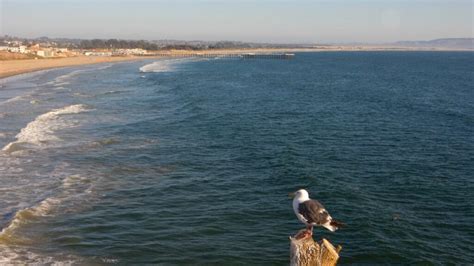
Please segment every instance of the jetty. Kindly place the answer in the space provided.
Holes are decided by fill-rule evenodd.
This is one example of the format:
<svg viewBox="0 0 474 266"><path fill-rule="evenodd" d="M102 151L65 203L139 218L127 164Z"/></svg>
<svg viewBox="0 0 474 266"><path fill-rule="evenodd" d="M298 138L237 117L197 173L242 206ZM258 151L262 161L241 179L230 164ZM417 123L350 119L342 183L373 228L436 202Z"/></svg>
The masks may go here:
<svg viewBox="0 0 474 266"><path fill-rule="evenodd" d="M157 53L149 53L141 56L165 57L182 58L222 58L245 59L281 59L285 60L292 59L296 56L292 53L205 53L207 52L201 53L185 53L163 52L159 52Z"/></svg>

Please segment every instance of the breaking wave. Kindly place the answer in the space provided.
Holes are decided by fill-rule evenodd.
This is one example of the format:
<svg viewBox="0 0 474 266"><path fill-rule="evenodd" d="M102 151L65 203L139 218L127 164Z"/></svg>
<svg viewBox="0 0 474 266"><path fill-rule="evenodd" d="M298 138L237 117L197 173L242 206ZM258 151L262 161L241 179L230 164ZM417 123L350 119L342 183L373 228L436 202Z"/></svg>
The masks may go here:
<svg viewBox="0 0 474 266"><path fill-rule="evenodd" d="M102 66L96 69L99 70L104 70L109 68L113 66L113 64L109 64Z"/></svg>
<svg viewBox="0 0 474 266"><path fill-rule="evenodd" d="M13 218L10 222L0 233L0 243L10 244L11 243L22 243L27 244L28 240L13 236L18 228L41 217L44 217L49 215L55 207L59 205L60 201L58 198L47 198L34 207L23 209L16 212Z"/></svg>
<svg viewBox="0 0 474 266"><path fill-rule="evenodd" d="M1 149L6 152L12 152L23 149L25 145L43 146L49 143L60 141L60 138L55 135L54 133L59 130L76 126L79 122L65 118L64 115L75 114L89 111L83 104L78 104L76 105L71 105L63 108L51 110L51 111L41 115L31 122L16 135L16 141L11 142Z"/></svg>
<svg viewBox="0 0 474 266"><path fill-rule="evenodd" d="M19 74L16 75L3 78L0 78L0 88L2 88L6 84L8 83L17 81L38 76L53 70L54 69L44 69L46 70L41 70Z"/></svg>
<svg viewBox="0 0 474 266"><path fill-rule="evenodd" d="M48 216L54 216L59 213L73 212L86 206L85 201L91 200L91 195L94 184L94 180L88 177L76 174L66 176L62 181L60 193L55 196L49 197L39 202L35 205L31 207L21 209L15 212L12 219L9 222L0 232L0 244L29 244L32 240L27 237L23 237L17 234L18 229L23 226Z"/></svg>
<svg viewBox="0 0 474 266"><path fill-rule="evenodd" d="M153 73L162 72L169 72L176 71L181 63L188 62L192 60L196 60L198 59L193 59L187 58L185 59L166 59L157 61L143 66L139 68L140 72L148 73L149 72L155 72Z"/></svg>
<svg viewBox="0 0 474 266"><path fill-rule="evenodd" d="M21 95L23 96L17 96L6 100L2 102L0 102L0 105L2 105L18 101L23 99L26 96Z"/></svg>
<svg viewBox="0 0 474 266"><path fill-rule="evenodd" d="M174 69L173 64L169 62L163 61L159 61L140 67L140 72L145 72L143 73L152 72L166 72L173 71Z"/></svg>
<svg viewBox="0 0 474 266"><path fill-rule="evenodd" d="M74 255L63 255L60 257L55 257L39 254L20 247L16 247L0 246L0 265L62 265L60 266L83 264L83 259L78 257Z"/></svg>
<svg viewBox="0 0 474 266"><path fill-rule="evenodd" d="M82 73L87 72L104 70L109 68L113 66L113 64L109 64L107 65L101 66L97 68L91 68L75 70L63 75L58 76L51 81L44 84L45 85L53 85L54 87L58 87L70 84L71 78L77 76Z"/></svg>
<svg viewBox="0 0 474 266"><path fill-rule="evenodd" d="M57 77L52 81L46 84L53 84L56 86L61 86L70 84L69 81L69 79L83 72L88 71L86 70L76 70L66 74L62 75Z"/></svg>

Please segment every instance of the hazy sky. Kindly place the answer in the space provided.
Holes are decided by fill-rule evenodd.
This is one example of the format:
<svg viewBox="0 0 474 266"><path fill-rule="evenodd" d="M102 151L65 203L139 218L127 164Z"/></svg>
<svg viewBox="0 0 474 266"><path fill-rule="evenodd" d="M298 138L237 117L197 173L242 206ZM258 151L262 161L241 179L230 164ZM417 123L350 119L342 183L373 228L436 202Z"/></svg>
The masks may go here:
<svg viewBox="0 0 474 266"><path fill-rule="evenodd" d="M422 40L453 37L473 37L474 21L474 0L374 0L370 1L354 0L329 0L325 1L293 0L280 1L262 0L123 0L0 0L1 17L0 34L5 34L23 37L37 37L41 36L80 38L166 39L203 40L231 40L269 42L384 42L403 40Z"/></svg>

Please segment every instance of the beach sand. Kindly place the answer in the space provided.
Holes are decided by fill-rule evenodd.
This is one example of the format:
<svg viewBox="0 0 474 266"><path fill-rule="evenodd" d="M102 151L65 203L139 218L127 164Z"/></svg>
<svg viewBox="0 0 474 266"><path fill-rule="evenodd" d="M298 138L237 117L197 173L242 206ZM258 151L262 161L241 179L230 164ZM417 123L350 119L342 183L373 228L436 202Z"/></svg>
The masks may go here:
<svg viewBox="0 0 474 266"><path fill-rule="evenodd" d="M78 56L76 57L61 58L49 59L34 59L14 60L10 60L0 61L0 78L2 78L19 74L42 70L47 69L70 66L101 63L110 62L115 62L133 60L142 60L147 58L141 57L131 57L133 56L125 57L104 57L96 56L92 57L82 56Z"/></svg>

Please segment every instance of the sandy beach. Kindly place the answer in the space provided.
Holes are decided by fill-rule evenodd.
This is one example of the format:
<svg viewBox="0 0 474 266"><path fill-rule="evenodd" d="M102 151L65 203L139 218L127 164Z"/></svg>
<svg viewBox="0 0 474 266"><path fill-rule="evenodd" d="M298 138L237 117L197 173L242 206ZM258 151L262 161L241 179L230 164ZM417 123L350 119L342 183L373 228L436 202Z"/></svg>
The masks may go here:
<svg viewBox="0 0 474 266"><path fill-rule="evenodd" d="M2 78L20 74L25 73L42 70L61 67L80 65L91 64L103 63L108 62L115 62L132 60L136 60L145 59L142 57L99 57L101 56L94 57L79 56L75 57L48 59L40 59L10 60L0 61L0 78Z"/></svg>

